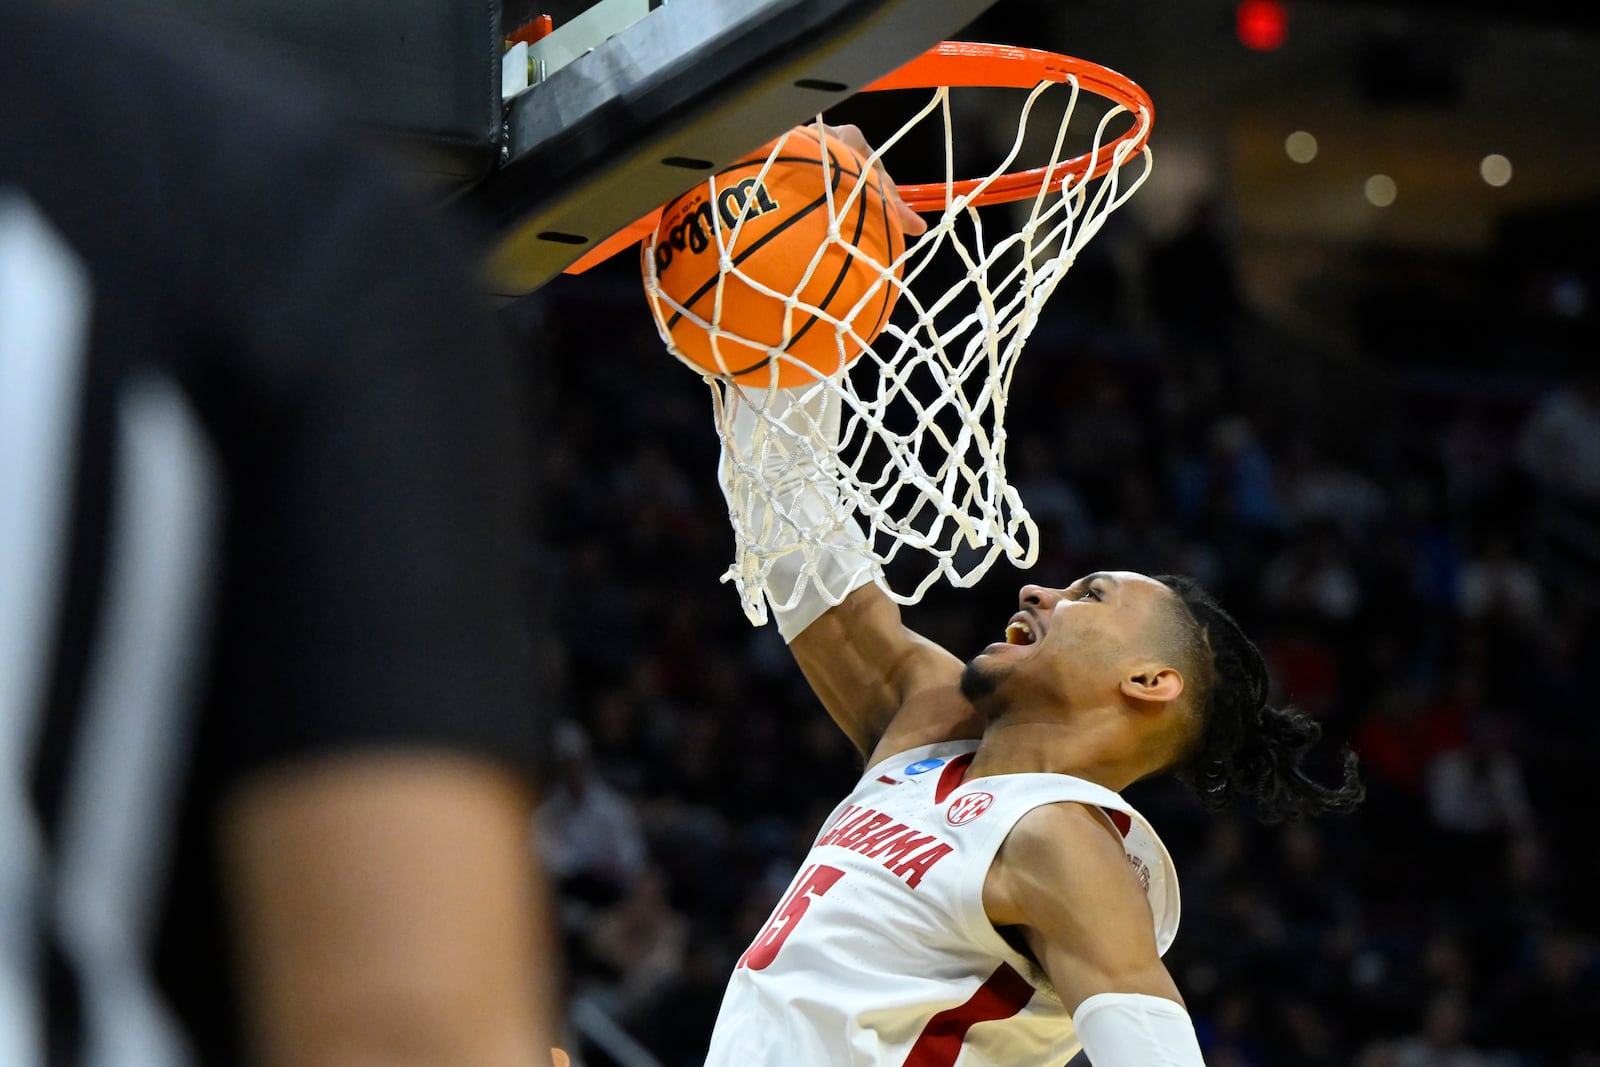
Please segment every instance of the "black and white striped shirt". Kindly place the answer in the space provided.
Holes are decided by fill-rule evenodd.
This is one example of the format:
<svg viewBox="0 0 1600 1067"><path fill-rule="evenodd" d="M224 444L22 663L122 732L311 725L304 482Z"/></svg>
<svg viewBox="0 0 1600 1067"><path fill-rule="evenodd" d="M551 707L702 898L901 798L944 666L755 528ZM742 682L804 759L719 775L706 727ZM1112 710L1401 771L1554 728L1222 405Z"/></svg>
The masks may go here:
<svg viewBox="0 0 1600 1067"><path fill-rule="evenodd" d="M351 159L312 101L253 82L234 87L82 18L0 0L0 744L0 1065L234 1063L238 1055L211 840L217 800L249 773L327 752L395 745L445 746L530 765L537 741L522 674L524 433L519 386L457 267L463 254L378 173Z"/></svg>

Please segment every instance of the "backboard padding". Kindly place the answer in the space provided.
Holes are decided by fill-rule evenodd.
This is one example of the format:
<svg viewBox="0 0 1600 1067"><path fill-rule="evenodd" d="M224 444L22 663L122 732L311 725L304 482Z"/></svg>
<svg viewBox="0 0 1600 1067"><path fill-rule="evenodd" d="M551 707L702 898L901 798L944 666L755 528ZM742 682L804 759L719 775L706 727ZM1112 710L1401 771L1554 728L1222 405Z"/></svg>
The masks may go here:
<svg viewBox="0 0 1600 1067"><path fill-rule="evenodd" d="M991 5L989 0L672 0L515 99L508 108L503 163L469 195L489 220L497 241L488 269L488 286L499 295L516 298L546 283L602 239L691 187L696 181L796 123L803 122L964 27Z"/></svg>

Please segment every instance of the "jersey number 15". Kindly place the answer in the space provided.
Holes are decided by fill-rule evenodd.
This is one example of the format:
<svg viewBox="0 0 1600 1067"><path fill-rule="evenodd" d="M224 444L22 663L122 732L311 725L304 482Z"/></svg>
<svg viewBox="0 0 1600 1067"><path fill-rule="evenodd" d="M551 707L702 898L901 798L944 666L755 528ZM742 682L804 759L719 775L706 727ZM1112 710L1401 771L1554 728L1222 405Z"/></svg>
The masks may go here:
<svg viewBox="0 0 1600 1067"><path fill-rule="evenodd" d="M817 864L807 868L781 901L766 925L738 961L737 968L764 969L772 963L788 937L807 910L813 897L821 897L844 875L844 871L833 867Z"/></svg>

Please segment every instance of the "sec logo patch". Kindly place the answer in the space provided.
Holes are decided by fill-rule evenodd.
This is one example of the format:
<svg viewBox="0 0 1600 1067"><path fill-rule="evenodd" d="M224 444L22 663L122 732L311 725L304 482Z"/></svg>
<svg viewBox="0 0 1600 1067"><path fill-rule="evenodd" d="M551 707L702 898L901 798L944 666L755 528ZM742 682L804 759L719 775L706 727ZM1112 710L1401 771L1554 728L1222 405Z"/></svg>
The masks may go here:
<svg viewBox="0 0 1600 1067"><path fill-rule="evenodd" d="M962 825L980 817L992 804L995 798L988 792L977 791L965 794L952 802L948 808L946 819L952 825Z"/></svg>

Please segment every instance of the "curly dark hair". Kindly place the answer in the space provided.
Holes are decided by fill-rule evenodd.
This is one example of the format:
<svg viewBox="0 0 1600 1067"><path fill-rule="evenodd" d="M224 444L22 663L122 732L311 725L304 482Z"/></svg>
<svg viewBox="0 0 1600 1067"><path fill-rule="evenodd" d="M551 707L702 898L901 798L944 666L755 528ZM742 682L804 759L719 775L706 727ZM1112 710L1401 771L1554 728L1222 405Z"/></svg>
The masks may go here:
<svg viewBox="0 0 1600 1067"><path fill-rule="evenodd" d="M1292 821L1329 812L1349 812L1361 803L1366 792L1357 774L1355 753L1347 749L1341 755L1342 781L1336 786L1325 785L1309 777L1302 765L1323 733L1318 723L1292 707L1275 708L1268 704L1269 677L1265 659L1235 621L1197 582L1185 576L1163 575L1155 578L1174 592L1180 605L1175 608L1178 653L1188 673L1199 674L1196 705L1203 719L1199 741L1172 770L1195 790L1207 808L1218 811L1242 796L1254 799L1259 819L1266 822Z"/></svg>

